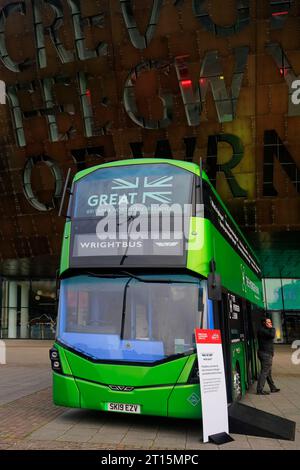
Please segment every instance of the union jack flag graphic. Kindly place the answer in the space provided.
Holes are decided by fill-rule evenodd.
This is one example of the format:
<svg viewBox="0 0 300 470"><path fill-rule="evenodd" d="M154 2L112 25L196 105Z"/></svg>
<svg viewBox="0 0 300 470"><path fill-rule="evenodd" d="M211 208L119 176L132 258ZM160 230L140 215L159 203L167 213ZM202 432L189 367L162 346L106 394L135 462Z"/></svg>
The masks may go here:
<svg viewBox="0 0 300 470"><path fill-rule="evenodd" d="M139 189L148 190L143 192L143 204L151 200L162 203L170 203L172 200L172 191L149 191L148 189L173 188L173 176L164 176L156 178L146 177L142 178L136 177L130 180L119 178L113 180L112 190L123 190Z"/></svg>

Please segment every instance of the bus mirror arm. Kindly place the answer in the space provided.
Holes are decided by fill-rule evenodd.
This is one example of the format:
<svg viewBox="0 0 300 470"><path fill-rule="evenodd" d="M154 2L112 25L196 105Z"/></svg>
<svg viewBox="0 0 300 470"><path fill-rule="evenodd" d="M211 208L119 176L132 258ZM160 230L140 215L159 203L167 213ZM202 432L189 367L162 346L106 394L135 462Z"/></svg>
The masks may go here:
<svg viewBox="0 0 300 470"><path fill-rule="evenodd" d="M210 271L211 271L208 276L208 297L210 300L217 301L221 301L222 299L222 294L221 279L220 275L216 273L216 263L214 259L213 258L210 262Z"/></svg>
<svg viewBox="0 0 300 470"><path fill-rule="evenodd" d="M68 171L66 178L63 192L61 202L59 211L58 215L59 217L63 217L68 220L72 218L68 215L62 213L65 201L66 195L67 193L71 195L73 194L71 190L68 186L71 174L71 168L69 168Z"/></svg>
<svg viewBox="0 0 300 470"><path fill-rule="evenodd" d="M201 156L200 161L200 190L199 188L200 194L200 203L202 206L204 202L203 191L203 161Z"/></svg>

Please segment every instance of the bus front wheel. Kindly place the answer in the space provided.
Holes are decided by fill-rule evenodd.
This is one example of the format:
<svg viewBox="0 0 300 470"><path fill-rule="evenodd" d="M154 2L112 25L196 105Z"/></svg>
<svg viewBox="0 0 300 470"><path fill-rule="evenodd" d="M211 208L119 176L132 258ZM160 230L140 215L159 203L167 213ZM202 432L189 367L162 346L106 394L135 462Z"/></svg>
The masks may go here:
<svg viewBox="0 0 300 470"><path fill-rule="evenodd" d="M240 371L238 364L237 364L235 369L233 372L233 399L234 401L238 401L241 400L242 396L241 376Z"/></svg>

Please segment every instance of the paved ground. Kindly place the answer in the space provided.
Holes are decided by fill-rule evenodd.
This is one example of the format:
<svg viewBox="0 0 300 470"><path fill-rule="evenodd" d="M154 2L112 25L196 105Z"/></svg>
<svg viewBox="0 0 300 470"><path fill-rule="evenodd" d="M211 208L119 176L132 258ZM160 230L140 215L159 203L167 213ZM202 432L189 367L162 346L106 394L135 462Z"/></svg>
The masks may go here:
<svg viewBox="0 0 300 470"><path fill-rule="evenodd" d="M32 341L28 342L22 341L6 341L7 366L0 366L0 405L7 403L51 386L51 371L49 367L49 350L53 343L49 341Z"/></svg>
<svg viewBox="0 0 300 470"><path fill-rule="evenodd" d="M49 343L14 343L9 343L8 366L0 366L0 398L4 404L0 405L0 449L144 449L197 449L202 450L217 449L213 444L202 444L200 424L196 422L150 417L135 416L80 410L68 410L54 406L51 401L50 375L48 361ZM220 449L270 449L274 450L291 449L300 449L300 366L293 365L291 361L291 349L286 346L277 346L274 374L277 384L282 390L280 394L274 394L266 397L256 396L253 390L243 402L250 405L294 420L297 424L296 442L257 438L248 436L233 435L235 440L231 443L221 446Z"/></svg>

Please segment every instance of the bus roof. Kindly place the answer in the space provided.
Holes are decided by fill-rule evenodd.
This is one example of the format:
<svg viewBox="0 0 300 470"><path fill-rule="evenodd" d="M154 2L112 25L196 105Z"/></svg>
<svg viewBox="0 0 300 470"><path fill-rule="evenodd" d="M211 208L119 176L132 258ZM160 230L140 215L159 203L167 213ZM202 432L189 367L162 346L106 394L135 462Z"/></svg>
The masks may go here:
<svg viewBox="0 0 300 470"><path fill-rule="evenodd" d="M116 167L129 165L150 164L169 164L183 169L199 176L200 176L200 167L197 163L183 161L179 160L158 158L141 158L137 159L128 159L120 160L98 165L93 167L88 168L77 173L74 178L74 183L90 174L99 169L112 167ZM219 202L230 219L238 232L256 260L260 265L260 262L256 254L238 225L232 216L230 212L210 181L205 171L203 169L202 174L202 179L208 183Z"/></svg>
<svg viewBox="0 0 300 470"><path fill-rule="evenodd" d="M142 158L138 159L130 159L120 160L98 165L81 171L76 174L74 178L74 182L75 182L93 172L99 169L104 168L119 166L131 165L140 164L158 164L156 163L165 164L169 164L175 166L180 167L195 174L200 174L200 170L199 165L191 162L170 159L156 158ZM209 182L207 175L203 173L204 178Z"/></svg>

